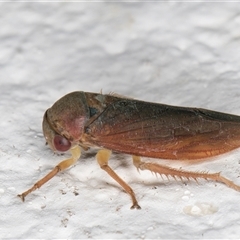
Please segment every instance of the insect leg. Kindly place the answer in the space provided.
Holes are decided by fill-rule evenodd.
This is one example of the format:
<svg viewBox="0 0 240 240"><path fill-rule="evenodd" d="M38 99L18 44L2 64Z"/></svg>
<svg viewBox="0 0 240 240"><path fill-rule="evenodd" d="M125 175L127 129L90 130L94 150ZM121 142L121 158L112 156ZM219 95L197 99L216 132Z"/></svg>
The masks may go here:
<svg viewBox="0 0 240 240"><path fill-rule="evenodd" d="M158 164L149 162L142 162L139 156L132 156L133 158L133 162L137 169L145 170L149 170L156 173L159 173L160 175L171 176L176 179L176 178L180 178L181 180L184 178L189 179L193 178L196 182L198 178L209 179L226 184L229 187L237 191L240 191L240 186L234 183L228 179L220 175L220 173L213 173L195 172L180 170Z"/></svg>
<svg viewBox="0 0 240 240"><path fill-rule="evenodd" d="M44 177L33 185L33 187L23 193L18 195L22 200L23 201L24 201L26 196L33 191L40 187L52 178L59 172L71 166L76 163L76 161L80 158L81 152L80 147L78 146L76 146L70 149L72 156L72 157L61 162L49 173Z"/></svg>
<svg viewBox="0 0 240 240"><path fill-rule="evenodd" d="M111 151L106 149L101 149L103 150L99 150L96 156L98 162L101 168L107 172L112 178L120 184L127 193L131 196L133 204L131 207L131 209L135 209L134 208L138 209L142 208L138 205L138 203L136 199L135 194L131 187L118 176L108 165L108 161L110 157L111 153Z"/></svg>

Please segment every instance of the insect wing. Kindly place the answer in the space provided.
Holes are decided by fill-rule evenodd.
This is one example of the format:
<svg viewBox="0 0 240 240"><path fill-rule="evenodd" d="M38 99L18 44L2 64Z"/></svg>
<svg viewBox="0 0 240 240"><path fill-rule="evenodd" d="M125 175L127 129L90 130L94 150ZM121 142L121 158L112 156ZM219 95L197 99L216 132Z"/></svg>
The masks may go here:
<svg viewBox="0 0 240 240"><path fill-rule="evenodd" d="M240 146L240 117L232 115L220 113L202 109L198 109L168 106L168 105L150 103L128 99L122 99L109 105L97 119L92 123L88 127L90 133L89 140L94 144L106 148L117 151L135 155L160 158L173 159L197 159L204 158L220 154Z"/></svg>

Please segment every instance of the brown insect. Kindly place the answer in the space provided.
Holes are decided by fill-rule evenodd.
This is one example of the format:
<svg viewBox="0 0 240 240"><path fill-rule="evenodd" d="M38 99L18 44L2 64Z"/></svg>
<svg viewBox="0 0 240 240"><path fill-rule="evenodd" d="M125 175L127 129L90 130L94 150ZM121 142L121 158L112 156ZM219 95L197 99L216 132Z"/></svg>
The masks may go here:
<svg viewBox="0 0 240 240"><path fill-rule="evenodd" d="M43 120L43 131L46 141L53 150L62 152L71 151L72 157L59 163L52 171L39 181L31 188L18 196L24 201L25 197L31 192L40 187L58 173L76 163L81 154L80 148L86 150L92 146L100 148L96 156L98 162L101 168L107 172L114 180L118 182L131 197L133 203L131 208L140 208L132 188L126 183L109 167L108 162L112 151L115 151L132 155L133 163L138 169L150 171L175 178L184 178L197 180L198 178L209 179L223 183L230 187L240 192L240 187L218 173L205 173L179 170L155 163L141 161L140 157L146 157L179 160L194 160L212 157L232 150L240 147L240 116L232 115L203 109L178 107L129 99L112 94L106 95L94 93L80 92L73 92L64 96L45 112Z"/></svg>

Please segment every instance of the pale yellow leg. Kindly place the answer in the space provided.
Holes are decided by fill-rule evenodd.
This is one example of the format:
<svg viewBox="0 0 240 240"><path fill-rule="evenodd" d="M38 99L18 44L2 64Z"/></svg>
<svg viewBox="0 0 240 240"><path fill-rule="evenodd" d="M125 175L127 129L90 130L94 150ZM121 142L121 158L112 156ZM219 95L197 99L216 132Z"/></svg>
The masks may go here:
<svg viewBox="0 0 240 240"><path fill-rule="evenodd" d="M213 174L208 173L194 172L189 171L179 170L173 168L158 164L149 162L142 162L139 156L132 156L133 158L133 162L137 169L145 170L149 170L155 173L159 173L160 175L171 176L176 179L176 178L180 178L181 180L185 178L189 180L189 179L193 178L196 182L198 178L209 179L226 184L229 187L235 190L240 191L240 186L237 185L228 179L220 175L220 173L211 173Z"/></svg>
<svg viewBox="0 0 240 240"><path fill-rule="evenodd" d="M26 196L33 191L40 187L52 178L59 172L71 166L76 163L76 162L80 157L81 155L81 151L79 146L76 146L70 149L72 156L72 157L61 162L49 173L44 177L33 185L33 187L23 193L18 195L22 200L23 201L24 201Z"/></svg>
<svg viewBox="0 0 240 240"><path fill-rule="evenodd" d="M138 203L136 199L135 194L131 187L118 176L108 165L108 161L110 157L111 153L111 151L106 149L101 149L103 150L99 150L96 156L98 162L101 168L107 172L112 178L120 184L123 188L131 197L133 204L131 207L131 209L135 209L134 208L138 209L142 208L138 205Z"/></svg>

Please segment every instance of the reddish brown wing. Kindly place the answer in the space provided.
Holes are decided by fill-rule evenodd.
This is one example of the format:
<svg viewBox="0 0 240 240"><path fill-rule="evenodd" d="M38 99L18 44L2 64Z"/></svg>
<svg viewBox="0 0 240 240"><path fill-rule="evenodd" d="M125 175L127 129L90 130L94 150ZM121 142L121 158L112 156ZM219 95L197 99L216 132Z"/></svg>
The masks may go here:
<svg viewBox="0 0 240 240"><path fill-rule="evenodd" d="M198 159L217 155L234 149L240 146L240 117L233 115L225 114L202 109L185 108L151 103L128 99L121 99L108 105L101 115L87 127L89 133L87 140L91 143L98 146L117 151L134 155L170 159Z"/></svg>

